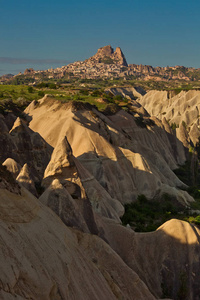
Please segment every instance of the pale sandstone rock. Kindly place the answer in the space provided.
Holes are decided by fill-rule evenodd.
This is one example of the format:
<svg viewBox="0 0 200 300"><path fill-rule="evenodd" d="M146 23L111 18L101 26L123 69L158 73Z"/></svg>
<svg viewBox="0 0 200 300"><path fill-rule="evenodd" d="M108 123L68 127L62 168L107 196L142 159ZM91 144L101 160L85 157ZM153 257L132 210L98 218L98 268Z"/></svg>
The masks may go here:
<svg viewBox="0 0 200 300"><path fill-rule="evenodd" d="M189 148L191 142L188 134L187 130L183 124L182 122L177 129L176 127L176 135L179 140L182 141L182 142L184 146L184 147Z"/></svg>
<svg viewBox="0 0 200 300"><path fill-rule="evenodd" d="M198 142L199 144L200 130L197 125L196 123L194 124L190 127L190 131L189 134L190 138L194 145L196 145Z"/></svg>
<svg viewBox="0 0 200 300"><path fill-rule="evenodd" d="M96 180L81 164L72 154L72 150L68 142L66 136L61 142L57 144L52 154L51 160L46 168L43 181L43 186L49 186L54 179L59 179L73 198L77 198L86 199L82 201L84 201L88 198L95 212L99 213L106 217L112 217L120 222L119 216L123 214L124 210L123 207L118 200L112 199L108 193L104 189Z"/></svg>
<svg viewBox="0 0 200 300"><path fill-rule="evenodd" d="M97 53L95 55L85 61L90 62L90 61L92 62L96 61L97 62L103 62L104 59L109 58L113 60L113 64L114 63L118 65L122 65L127 67L128 65L127 63L124 55L120 48L121 47L117 47L115 51L114 52L113 48L109 45L98 49Z"/></svg>
<svg viewBox="0 0 200 300"><path fill-rule="evenodd" d="M161 226L157 231L148 233L136 233L130 229L121 226L109 220L100 221L104 231L105 237L109 244L121 257L128 266L136 272L147 285L156 298L161 298L164 294L168 297L175 299L181 294L188 300L199 299L200 292L200 288L198 283L200 279L199 269L200 267L200 258L199 254L200 248L199 243L200 235L200 231L197 227L193 226L186 222L178 220L172 219Z"/></svg>
<svg viewBox="0 0 200 300"><path fill-rule="evenodd" d="M132 116L122 110L115 115L107 117L94 110L91 113L89 110L75 109L68 104L63 105L52 99L46 99L43 103L31 111L29 110L29 115L33 118L30 123L30 127L41 134L46 141L54 147L62 141L66 135L72 149L74 155L89 172L106 190L112 198L119 200L122 203L130 202L137 198L137 195L142 193L151 198L155 196L156 192L161 190L164 183L172 187L186 187L175 175L171 169L176 169L179 162L184 159L183 154L179 158L178 146L182 147L174 142L174 147L171 146L169 137L162 127L162 125L144 128L138 127Z"/></svg>
<svg viewBox="0 0 200 300"><path fill-rule="evenodd" d="M40 197L39 200L45 205L51 208L60 218L67 226L73 227L78 229L84 232L88 233L90 232L86 223L83 217L81 209L80 210L78 203L71 196L65 187L60 183L58 179L54 179L51 184Z"/></svg>
<svg viewBox="0 0 200 300"><path fill-rule="evenodd" d="M0 281L2 299L26 298L39 299L113 299L142 300L159 298L168 293L167 297L176 298L181 288L181 274L186 274L187 300L193 300L199 296L199 230L184 222L173 220L160 227L156 232L139 234L120 225L118 217L122 212L118 199L123 203L134 199L138 193L145 193L150 197L166 192L186 206L192 200L187 193L176 188L184 186L171 171L176 166L178 161L168 135L163 130L163 124L154 117L155 127L148 125L146 129L138 127L133 117L122 111L113 116L106 117L96 111L91 112L68 105L62 105L46 98L42 104L29 106L29 115L32 119L30 126L34 124L55 148L45 172L44 184L48 187L40 199L46 205L52 208L63 221L58 218L52 211L45 207L29 192L12 181L8 173L4 173L11 181L0 177L0 220L2 245L0 259L1 270ZM100 235L107 243L103 242L99 237L71 229L62 223L85 231ZM18 120L14 129L14 138L22 130L24 125ZM77 158L73 157L72 150L76 153ZM92 205L88 205L88 197Z"/></svg>
<svg viewBox="0 0 200 300"><path fill-rule="evenodd" d="M19 174L21 170L21 166L13 159L12 158L8 158L1 164L5 166L6 166L7 170L12 173L15 179L16 179Z"/></svg>
<svg viewBox="0 0 200 300"><path fill-rule="evenodd" d="M22 165L28 163L33 180L36 182L40 181L43 177L44 171L50 159L50 156L52 151L52 147L50 147L38 133L33 131L26 125L24 121L19 118L18 117L9 133L10 138L14 144L16 148L15 153L9 156L13 158L13 155L17 155L16 161Z"/></svg>
<svg viewBox="0 0 200 300"><path fill-rule="evenodd" d="M105 88L105 92L109 93L109 92L113 94L114 96L117 95L122 95L124 97L130 97L128 98L132 99L140 97L146 93L142 88L136 87L122 87L124 88L118 87L114 87L106 89Z"/></svg>
<svg viewBox="0 0 200 300"><path fill-rule="evenodd" d="M120 202L116 199L112 198L109 194L98 182L94 177L94 176L89 173L77 159L74 160L76 166L84 188L92 206L93 210L98 214L105 217L114 219L121 223L120 219L118 218L121 217L124 213L124 208Z"/></svg>
<svg viewBox="0 0 200 300"><path fill-rule="evenodd" d="M9 134L9 131L7 125L5 124L5 120L3 116L0 113L0 146L1 144L0 151L0 163L3 163L8 157L12 158L17 161L18 161L18 156L16 152L17 152L16 146L13 141Z"/></svg>
<svg viewBox="0 0 200 300"><path fill-rule="evenodd" d="M118 299L122 297L125 299L152 300L156 298L149 292L147 287L140 279L134 271L130 269L114 251L104 242L100 238L90 235L84 234L79 231L75 231L65 226L53 212L39 202L37 199L24 189L21 189L19 196L3 189L0 189L1 206L0 215L1 245L0 263L1 267L0 278L0 293L1 299L25 299L29 298L34 300L43 299L51 300L53 299L62 300L83 299L87 300L96 299Z"/></svg>
<svg viewBox="0 0 200 300"><path fill-rule="evenodd" d="M195 123L197 127L200 125L199 117L200 115L200 91L195 90L191 90L187 92L186 91L182 91L174 97L168 98L168 95L166 91L149 91L146 95L139 97L138 102L147 110L150 115L154 115L160 119L162 119L163 114L170 124L176 123L180 127L184 122L187 127L187 132L189 133L189 138L192 140L193 131L190 130ZM180 141L187 145L188 148L188 143L186 142L185 135L179 135ZM195 136L199 132L196 130ZM190 132L192 133L190 137ZM195 139L196 142L196 136Z"/></svg>
<svg viewBox="0 0 200 300"><path fill-rule="evenodd" d="M16 181L22 185L35 196L37 197L38 196L33 179L32 180L31 176L28 165L27 166L27 162L22 168L16 179Z"/></svg>

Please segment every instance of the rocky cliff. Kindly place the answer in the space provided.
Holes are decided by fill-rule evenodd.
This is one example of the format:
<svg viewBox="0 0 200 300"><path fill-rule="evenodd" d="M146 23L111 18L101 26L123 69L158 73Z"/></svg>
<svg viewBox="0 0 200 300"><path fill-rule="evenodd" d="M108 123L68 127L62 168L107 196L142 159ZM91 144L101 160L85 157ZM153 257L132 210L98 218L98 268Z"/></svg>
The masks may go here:
<svg viewBox="0 0 200 300"><path fill-rule="evenodd" d="M113 64L121 65L127 67L128 67L125 57L120 47L117 47L115 51L114 52L113 48L109 45L98 49L97 53L86 61L89 62L94 63L94 62L98 63Z"/></svg>
<svg viewBox="0 0 200 300"><path fill-rule="evenodd" d="M1 132L0 167L0 229L1 237L0 260L0 299L45 299L54 300L104 299L151 300L164 298L192 300L200 299L199 281L200 253L199 244L200 232L198 228L180 220L170 220L153 232L145 233L136 233L131 228L122 226L120 218L124 213L124 204L134 202L139 194L144 194L148 198L159 202L165 201L165 194L176 207L186 208L195 200L185 191L186 185L177 178L173 170L186 161L186 147L173 133L167 122L151 117L143 107L134 99L132 103L132 109L129 113L123 110L105 115L92 106L78 102L63 103L47 95L38 102L34 101L27 107L24 113L26 120L17 119L10 130L6 125L4 115L0 119Z"/></svg>
<svg viewBox="0 0 200 300"><path fill-rule="evenodd" d="M150 91L145 95L138 98L138 102L146 109L151 116L155 116L163 121L164 117L174 129L175 128L178 139L187 147L194 146L199 142L200 132L199 126L200 126L199 114L200 106L200 91L196 90L191 90L189 91L182 91L176 95L171 95L166 91Z"/></svg>
<svg viewBox="0 0 200 300"><path fill-rule="evenodd" d="M185 160L184 148L178 140L166 133L162 124L156 125L154 121L148 122L149 118L134 117L122 110L114 115L106 116L102 114L95 109L84 109L81 105L76 103L60 105L60 102L50 98L44 98L39 106L27 108L26 112L32 119L29 125L31 129L39 133L45 140L49 144L55 149L62 139L66 136L71 146L74 155L88 171L100 184L108 193L112 198L117 199L122 203L127 203L136 199L138 194L144 194L149 198L167 192L176 194L181 203L186 203L192 201L191 197L187 193L176 188L184 187L184 185L175 175L172 170L176 168L178 163L183 163ZM170 138L175 140L172 147ZM178 147L182 147L182 151L178 151Z"/></svg>

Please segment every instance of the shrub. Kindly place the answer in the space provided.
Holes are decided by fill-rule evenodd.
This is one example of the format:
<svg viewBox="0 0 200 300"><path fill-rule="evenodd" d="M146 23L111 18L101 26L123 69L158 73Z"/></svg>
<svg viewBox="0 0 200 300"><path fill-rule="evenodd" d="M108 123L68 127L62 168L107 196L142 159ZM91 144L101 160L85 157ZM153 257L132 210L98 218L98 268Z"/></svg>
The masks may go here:
<svg viewBox="0 0 200 300"><path fill-rule="evenodd" d="M89 90L85 89L81 89L79 92L80 94L88 96L86 95L89 95Z"/></svg>
<svg viewBox="0 0 200 300"><path fill-rule="evenodd" d="M187 129L187 125L185 121L182 121L182 125L183 125L185 129Z"/></svg>
<svg viewBox="0 0 200 300"><path fill-rule="evenodd" d="M93 97L98 97L102 96L102 92L98 90L96 90L92 92L91 95Z"/></svg>
<svg viewBox="0 0 200 300"><path fill-rule="evenodd" d="M199 215L195 218L194 222L195 224L200 225L200 215Z"/></svg>
<svg viewBox="0 0 200 300"><path fill-rule="evenodd" d="M43 91L39 91L38 94L39 95L37 96L44 97L45 93Z"/></svg>
<svg viewBox="0 0 200 300"><path fill-rule="evenodd" d="M48 87L48 84L44 82L42 82L38 84L37 85L38 88L43 88Z"/></svg>
<svg viewBox="0 0 200 300"><path fill-rule="evenodd" d="M172 129L173 130L174 130L180 126L174 122L175 123L171 123L171 125L170 125Z"/></svg>
<svg viewBox="0 0 200 300"><path fill-rule="evenodd" d="M56 89L57 88L55 83L51 83L47 86L51 89Z"/></svg>
<svg viewBox="0 0 200 300"><path fill-rule="evenodd" d="M106 64L113 64L114 63L113 59L107 56L103 57L105 58L102 58L100 62Z"/></svg>
<svg viewBox="0 0 200 300"><path fill-rule="evenodd" d="M105 115L113 115L117 113L120 109L116 104L112 103L110 105L109 103L103 112Z"/></svg>
<svg viewBox="0 0 200 300"><path fill-rule="evenodd" d="M29 86L28 88L28 92L31 93L33 93L33 87Z"/></svg>
<svg viewBox="0 0 200 300"><path fill-rule="evenodd" d="M112 98L117 101L122 101L123 99L122 95L116 95Z"/></svg>
<svg viewBox="0 0 200 300"><path fill-rule="evenodd" d="M82 99L79 93L78 93L73 96L73 100L78 101L76 100L81 100Z"/></svg>

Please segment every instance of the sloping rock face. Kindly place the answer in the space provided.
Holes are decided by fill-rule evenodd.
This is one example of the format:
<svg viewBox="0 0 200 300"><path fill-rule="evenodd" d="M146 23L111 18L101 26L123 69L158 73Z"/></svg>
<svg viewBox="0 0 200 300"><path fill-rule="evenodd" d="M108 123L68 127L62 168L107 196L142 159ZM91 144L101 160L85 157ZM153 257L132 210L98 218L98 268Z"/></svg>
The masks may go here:
<svg viewBox="0 0 200 300"><path fill-rule="evenodd" d="M59 215L66 225L73 225L77 228L85 232L89 232L97 234L97 230L91 205L81 181L78 171L75 165L74 158L72 154L72 150L65 136L61 143L58 143L54 150L50 161L46 169L44 176L43 183L42 183L44 187L50 187L40 198L41 201L47 205L54 211ZM51 199L56 199L55 201L51 201Z"/></svg>
<svg viewBox="0 0 200 300"><path fill-rule="evenodd" d="M5 173L0 166L0 175L1 179L0 184L0 226L1 236L0 259L1 272L0 273L0 298L4 300L13 299L45 299L50 300L57 299L61 300L82 299L122 299L154 300L155 298L133 270L128 267L109 245L96 236L81 233L80 231L75 231L64 225L56 215L49 209L43 205L32 195L23 188L16 187L12 186L12 191L6 190L6 183L3 187L2 182L6 182Z"/></svg>
<svg viewBox="0 0 200 300"><path fill-rule="evenodd" d="M146 94L138 99L139 103L146 109L151 116L155 116L162 120L164 116L166 120L168 120L171 125L176 123L177 130L176 128L177 136L183 143L187 148L190 142L183 132L183 125L187 132L190 139L195 146L198 141L199 135L198 131L200 124L199 114L200 106L200 91L191 90L189 91L182 91L175 96L170 97L168 91L151 91Z"/></svg>
<svg viewBox="0 0 200 300"><path fill-rule="evenodd" d="M16 179L19 174L21 170L21 167L15 160L11 158L7 158L3 163L3 164L1 165L6 166L7 170L11 173L12 173L15 179Z"/></svg>
<svg viewBox="0 0 200 300"><path fill-rule="evenodd" d="M151 300L168 297L173 299L198 300L200 295L199 284L200 251L199 247L200 233L199 229L179 220L172 220L162 225L157 231L150 233L136 233L132 230L122 226L111 219L99 217L96 219L98 228L102 231L101 235L107 242L106 244L100 237L72 229L73 225L66 226L50 209L45 206L24 188L19 186L9 174L5 167L0 166L0 229L1 235L0 264L1 268L0 277L0 299L7 299L58 299L62 300L69 299L104 299ZM45 192L50 196L50 187L56 191L63 188L56 178ZM56 200L52 193L52 198L43 197L52 201ZM78 221L82 221L77 212Z"/></svg>
<svg viewBox="0 0 200 300"><path fill-rule="evenodd" d="M70 144L74 155L84 167L100 184L104 188L111 198L116 199L123 203L131 202L135 200L138 194L145 194L149 199L166 191L166 185L170 194L170 188L174 188L177 199L184 205L192 201L192 198L185 192L180 192L176 187L184 187L184 185L175 175L171 170L176 168L178 163L183 163L185 160L183 145L179 144L180 149L182 146L182 153L178 147L178 143L175 138L164 130L164 126L160 123L156 124L152 119L151 123L148 118L135 117L129 114L124 111L120 111L116 114L112 116L105 116L94 109L92 110L78 108L78 104L68 104L62 105L54 100L46 98L42 102L38 107L27 108L26 113L30 115L32 119L29 125L31 129L40 133L47 143L54 147L62 141L65 135ZM170 143L172 138L174 144Z"/></svg>
<svg viewBox="0 0 200 300"><path fill-rule="evenodd" d="M104 222L103 226L106 239L111 246L122 258L130 268L137 272L142 280L145 282L156 298L188 299L200 299L200 288L198 282L199 282L200 254L199 256L200 247L199 243L200 237L200 230L196 227L189 224L189 223L173 219L164 224L154 232L148 233L136 233L131 230L110 222Z"/></svg>
<svg viewBox="0 0 200 300"><path fill-rule="evenodd" d="M72 150L68 142L66 136L61 142L57 144L54 150L50 161L45 171L43 182L44 187L51 185L49 192L45 192L39 199L53 209L61 218L66 223L71 217L70 224L77 224L77 220L81 220L80 216L83 216L85 222L84 227L79 224L78 228L86 232L97 233L97 230L92 209L102 216L112 218L120 222L119 216L121 216L124 212L124 208L118 200L111 198L108 194L95 179L78 161L72 154ZM47 200L54 198L55 194L58 201L54 202ZM61 186L55 189L55 182ZM79 218L77 218L77 214L79 211ZM84 223L82 220L80 224ZM87 226L88 230L85 230Z"/></svg>
<svg viewBox="0 0 200 300"><path fill-rule="evenodd" d="M5 122L5 120L4 116L0 114L0 146L1 144L0 151L0 161L1 163L5 161L8 157L12 158L17 161L19 160L19 158L16 152L17 150L17 148L12 139L9 133L9 130Z"/></svg>
<svg viewBox="0 0 200 300"><path fill-rule="evenodd" d="M109 45L98 49L97 53L86 61L89 62L106 63L110 64L114 63L115 64L124 66L128 67L125 57L120 47L117 47L115 51L114 52L113 48Z"/></svg>
<svg viewBox="0 0 200 300"><path fill-rule="evenodd" d="M34 132L28 127L24 121L19 118L16 120L11 130L9 131L6 125L4 117L0 115L0 145L1 143L0 152L0 162L6 164L8 168L12 173L16 173L17 164L21 166L28 163L32 178L34 182L38 182L42 180L44 173L46 167L50 159L51 154L53 150L51 146L47 144L44 140L38 133ZM9 157L10 161L5 162ZM14 167L13 159L16 162Z"/></svg>
<svg viewBox="0 0 200 300"><path fill-rule="evenodd" d="M105 90L105 92L110 93L111 93L115 96L118 95L122 95L122 96L130 99L134 99L142 96L146 94L146 93L142 88L138 87L122 87L124 88L118 87L113 87Z"/></svg>
<svg viewBox="0 0 200 300"><path fill-rule="evenodd" d="M52 209L60 218L66 225L80 230L87 233L91 232L89 231L94 232L94 230L89 229L86 221L84 217L84 211L82 210L82 206L80 206L80 202L81 202L85 201L82 199L78 199L78 196L75 200L68 191L60 182L58 179L55 179L40 197L39 200L45 205ZM90 223L94 218L93 213L91 217ZM97 228L95 228L96 230L95 234L96 232L97 234ZM91 209L90 207L90 211L91 213Z"/></svg>
<svg viewBox="0 0 200 300"><path fill-rule="evenodd" d="M16 179L17 182L21 184L34 195L37 197L38 195L35 187L34 182L31 175L27 164L25 164L22 168L19 174Z"/></svg>

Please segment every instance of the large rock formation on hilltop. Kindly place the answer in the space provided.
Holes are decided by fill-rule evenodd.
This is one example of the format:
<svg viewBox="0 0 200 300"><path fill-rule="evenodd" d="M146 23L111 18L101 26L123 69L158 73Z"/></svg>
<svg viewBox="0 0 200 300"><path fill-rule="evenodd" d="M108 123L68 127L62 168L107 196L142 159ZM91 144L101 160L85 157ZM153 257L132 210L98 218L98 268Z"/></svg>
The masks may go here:
<svg viewBox="0 0 200 300"><path fill-rule="evenodd" d="M96 54L87 60L88 61L99 63L111 64L115 64L124 66L128 67L125 57L120 47L117 47L115 51L114 50L109 44L108 46L106 46L99 48Z"/></svg>
<svg viewBox="0 0 200 300"><path fill-rule="evenodd" d="M35 72L33 68L28 68L24 71L24 75L33 75Z"/></svg>

